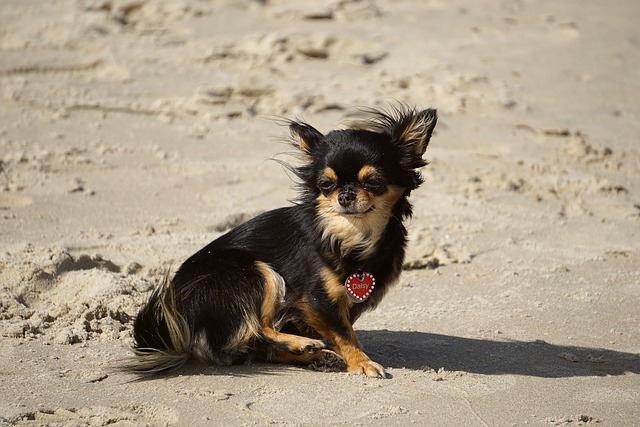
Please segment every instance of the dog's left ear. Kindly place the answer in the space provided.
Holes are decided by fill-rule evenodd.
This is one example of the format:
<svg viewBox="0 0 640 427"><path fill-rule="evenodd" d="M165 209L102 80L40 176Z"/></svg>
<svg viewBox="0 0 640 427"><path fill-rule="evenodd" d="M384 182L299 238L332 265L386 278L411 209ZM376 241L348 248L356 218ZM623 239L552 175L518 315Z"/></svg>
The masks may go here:
<svg viewBox="0 0 640 427"><path fill-rule="evenodd" d="M419 112L413 111L400 114L392 124L391 135L395 142L409 151L414 157L414 159L421 159L427 148L437 121L437 111L434 109L427 109Z"/></svg>
<svg viewBox="0 0 640 427"><path fill-rule="evenodd" d="M317 147L320 142L324 137L322 133L321 133L313 127L303 122L291 122L289 126L294 145L307 155L312 155L312 153Z"/></svg>

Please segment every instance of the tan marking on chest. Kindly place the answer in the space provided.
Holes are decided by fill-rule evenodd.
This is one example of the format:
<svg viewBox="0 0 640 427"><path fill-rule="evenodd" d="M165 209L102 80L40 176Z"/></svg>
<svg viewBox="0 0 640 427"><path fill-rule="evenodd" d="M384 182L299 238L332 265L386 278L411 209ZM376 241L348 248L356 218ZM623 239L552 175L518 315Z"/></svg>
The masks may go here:
<svg viewBox="0 0 640 427"><path fill-rule="evenodd" d="M357 215L347 215L338 213L334 207L335 201L320 195L317 200L319 224L323 239L328 239L332 246L337 245L344 256L355 251L360 251L360 258L364 259L370 256L374 252L392 214L394 205L404 193L405 189L394 185L389 185L387 191L379 196L368 195L370 204L374 207L373 211Z"/></svg>

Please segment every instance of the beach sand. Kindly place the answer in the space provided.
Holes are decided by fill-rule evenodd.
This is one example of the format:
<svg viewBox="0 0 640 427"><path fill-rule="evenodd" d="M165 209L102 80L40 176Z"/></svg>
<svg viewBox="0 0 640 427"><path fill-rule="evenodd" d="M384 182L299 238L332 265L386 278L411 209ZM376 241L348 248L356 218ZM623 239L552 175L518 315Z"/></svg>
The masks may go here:
<svg viewBox="0 0 640 427"><path fill-rule="evenodd" d="M585 425L640 426L640 120L640 3L634 0L602 2L567 1L371 0L297 1L2 0L0 8L0 425L405 425L456 426ZM426 156L425 184L411 195L414 208L405 272L378 309L363 316L354 326L368 355L389 369L390 379L382 380L300 367L260 364L220 367L191 364L172 375L145 381L111 370L114 363L129 355L132 320L154 286L191 254L233 226L261 212L289 204L296 191L286 171L273 158L294 162L282 118L303 118L323 132L339 127L362 107L384 107L396 102L439 110L440 119Z"/></svg>

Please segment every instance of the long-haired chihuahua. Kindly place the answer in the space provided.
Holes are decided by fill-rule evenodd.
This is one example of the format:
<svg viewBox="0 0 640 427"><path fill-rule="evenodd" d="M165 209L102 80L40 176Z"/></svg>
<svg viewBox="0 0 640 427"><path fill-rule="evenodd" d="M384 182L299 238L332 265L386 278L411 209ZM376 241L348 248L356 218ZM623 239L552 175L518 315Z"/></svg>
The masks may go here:
<svg viewBox="0 0 640 427"><path fill-rule="evenodd" d="M416 110L403 105L385 110L368 110L369 117L353 124L349 129L331 131L325 135L306 123L291 121L289 125L293 144L303 154L301 165L290 168L299 179L299 196L293 205L263 213L214 240L185 261L173 276L156 289L134 320L134 355L124 368L139 374L153 374L179 367L191 358L212 364L225 365L250 360L301 364L328 363L350 372L358 372L370 377L386 377L385 369L364 353L352 326L364 311L374 309L401 274L408 234L402 222L413 214L408 197L423 181L419 169L427 164L423 158L437 121L436 109Z"/></svg>

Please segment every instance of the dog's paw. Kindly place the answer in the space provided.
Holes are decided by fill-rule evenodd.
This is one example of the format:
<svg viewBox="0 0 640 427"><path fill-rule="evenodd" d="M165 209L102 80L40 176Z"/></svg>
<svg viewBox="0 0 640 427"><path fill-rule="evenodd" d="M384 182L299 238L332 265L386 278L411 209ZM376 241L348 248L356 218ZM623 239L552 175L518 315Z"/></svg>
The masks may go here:
<svg viewBox="0 0 640 427"><path fill-rule="evenodd" d="M370 378L388 378L387 374L384 368L379 364L370 360L366 360L360 362L355 365L348 368L348 372L360 373Z"/></svg>
<svg viewBox="0 0 640 427"><path fill-rule="evenodd" d="M345 360L340 356L336 353L330 350L322 350L319 356L310 366L310 368L318 371L329 372L342 372L346 370L347 366Z"/></svg>
<svg viewBox="0 0 640 427"><path fill-rule="evenodd" d="M300 349L300 353L315 353L319 351L324 350L327 346L324 342L320 340L310 339L306 339L303 345Z"/></svg>

